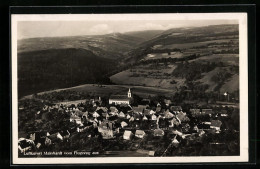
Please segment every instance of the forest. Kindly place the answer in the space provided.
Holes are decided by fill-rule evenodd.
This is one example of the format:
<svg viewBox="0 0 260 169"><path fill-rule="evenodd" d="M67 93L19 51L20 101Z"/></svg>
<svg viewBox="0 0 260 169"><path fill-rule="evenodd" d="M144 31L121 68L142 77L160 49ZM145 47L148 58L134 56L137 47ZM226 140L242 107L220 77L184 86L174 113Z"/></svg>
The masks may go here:
<svg viewBox="0 0 260 169"><path fill-rule="evenodd" d="M98 83L107 84L111 83L106 73L110 72L116 68L116 61L99 57L94 54L90 51L83 49L78 49L72 48L68 49L54 49L38 51L18 53L18 87L19 97L35 93L42 91L68 87L89 83Z"/></svg>

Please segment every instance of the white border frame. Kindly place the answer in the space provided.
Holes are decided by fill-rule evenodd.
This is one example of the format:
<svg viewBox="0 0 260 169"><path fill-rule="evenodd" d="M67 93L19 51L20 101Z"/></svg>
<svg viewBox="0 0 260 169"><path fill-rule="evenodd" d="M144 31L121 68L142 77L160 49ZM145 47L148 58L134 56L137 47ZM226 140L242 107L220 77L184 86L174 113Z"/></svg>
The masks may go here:
<svg viewBox="0 0 260 169"><path fill-rule="evenodd" d="M129 163L186 163L219 162L248 162L249 158L248 129L248 55L247 18L247 13L175 13L173 14L167 13L165 14L29 14L31 15L15 14L11 14L11 48L12 54L11 58L12 62L12 154L13 164L94 164ZM104 20L109 20L238 20L239 26L239 71L240 105L240 156L210 156L188 157L82 157L78 158L74 157L66 158L67 157L59 158L52 157L52 158L43 157L45 158L18 158L18 99L17 76L17 21L67 21L77 21Z"/></svg>

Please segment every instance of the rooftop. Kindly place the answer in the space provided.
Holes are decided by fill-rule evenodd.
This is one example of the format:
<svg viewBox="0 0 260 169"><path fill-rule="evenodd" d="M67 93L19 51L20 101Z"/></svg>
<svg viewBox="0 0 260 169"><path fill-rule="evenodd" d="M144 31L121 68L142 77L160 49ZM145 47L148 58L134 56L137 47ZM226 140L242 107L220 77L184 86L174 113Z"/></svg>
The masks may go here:
<svg viewBox="0 0 260 169"><path fill-rule="evenodd" d="M126 100L127 101L131 99L127 97L129 96L123 95L111 95L109 99L112 100Z"/></svg>

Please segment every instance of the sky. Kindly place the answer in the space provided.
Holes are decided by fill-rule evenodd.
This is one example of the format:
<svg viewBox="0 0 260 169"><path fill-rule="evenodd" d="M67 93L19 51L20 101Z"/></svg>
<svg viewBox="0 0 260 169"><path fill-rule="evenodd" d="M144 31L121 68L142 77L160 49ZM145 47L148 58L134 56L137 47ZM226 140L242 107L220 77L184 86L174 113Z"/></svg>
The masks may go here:
<svg viewBox="0 0 260 169"><path fill-rule="evenodd" d="M166 30L171 28L188 27L195 27L212 25L229 24L235 24L239 23L235 20L188 20L190 21L184 20L137 20L125 21L121 20L119 21L103 20L99 20L95 21L91 20L91 21L18 21L17 38L20 39L40 37L56 37L69 36L92 35L99 35L113 33L121 33L134 31L153 30Z"/></svg>

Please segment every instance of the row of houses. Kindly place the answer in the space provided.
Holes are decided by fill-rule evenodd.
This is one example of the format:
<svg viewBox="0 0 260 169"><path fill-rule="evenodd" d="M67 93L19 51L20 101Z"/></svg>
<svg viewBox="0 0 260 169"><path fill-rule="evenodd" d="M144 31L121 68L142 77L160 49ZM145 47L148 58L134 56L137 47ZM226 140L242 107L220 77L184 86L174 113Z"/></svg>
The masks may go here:
<svg viewBox="0 0 260 169"><path fill-rule="evenodd" d="M131 140L133 136L134 136L141 139L144 138L144 137L146 134L144 130L136 130L134 135L133 132L129 130L125 130L123 135L123 139L126 140ZM153 131L153 135L156 137L160 137L164 136L164 131L161 129L156 129Z"/></svg>

